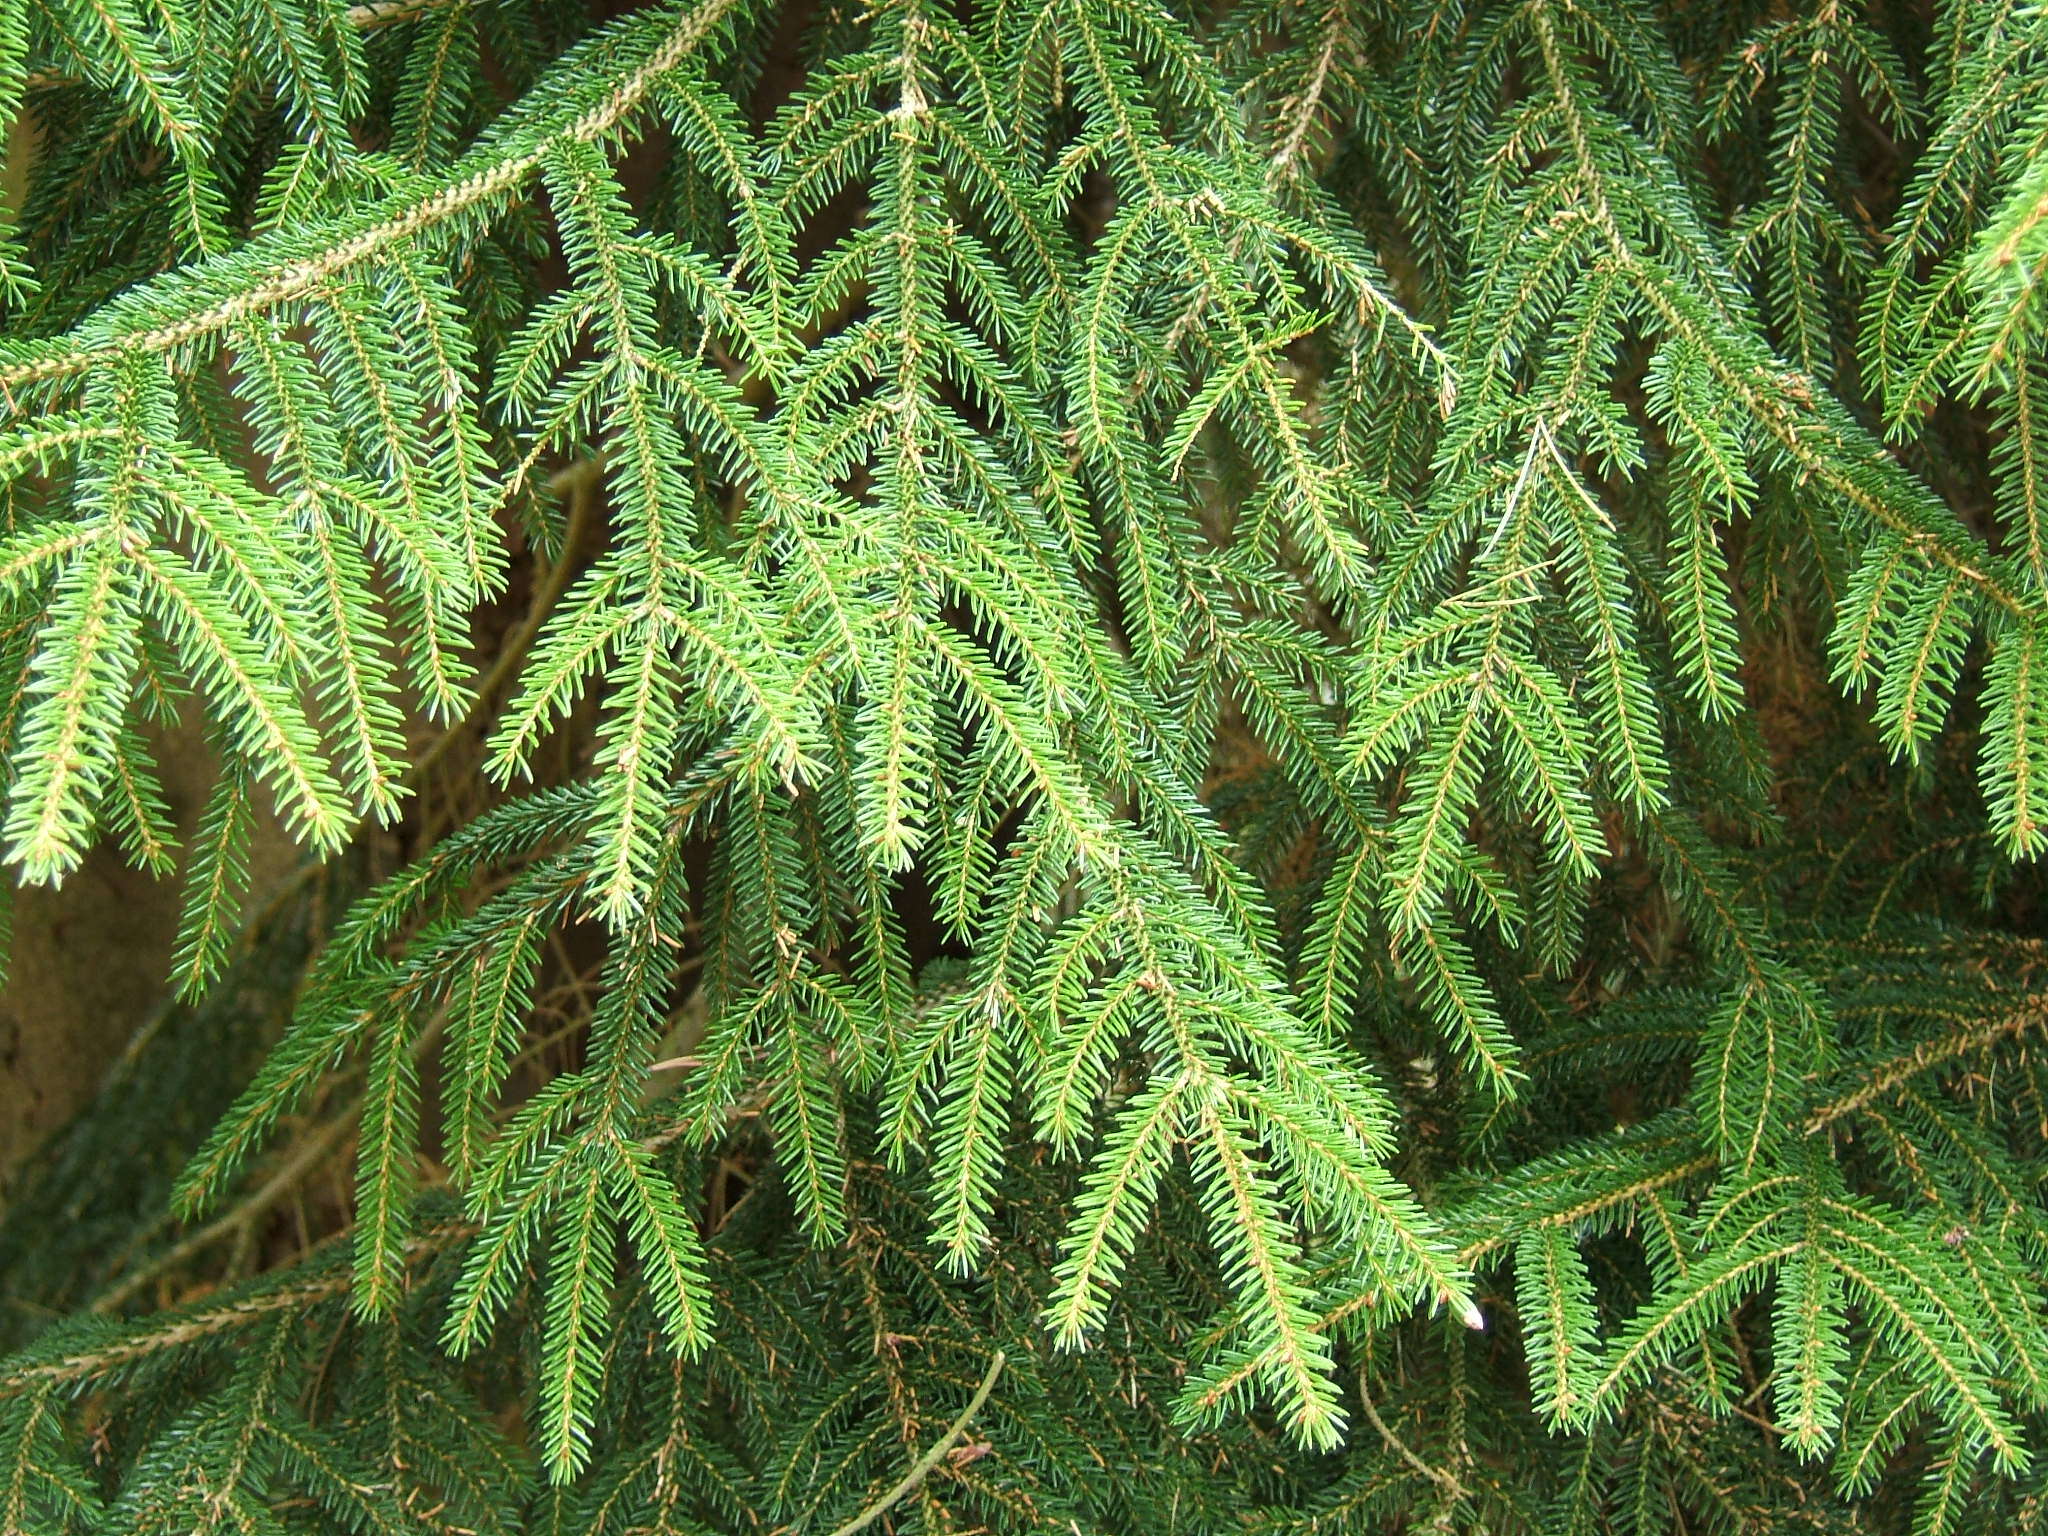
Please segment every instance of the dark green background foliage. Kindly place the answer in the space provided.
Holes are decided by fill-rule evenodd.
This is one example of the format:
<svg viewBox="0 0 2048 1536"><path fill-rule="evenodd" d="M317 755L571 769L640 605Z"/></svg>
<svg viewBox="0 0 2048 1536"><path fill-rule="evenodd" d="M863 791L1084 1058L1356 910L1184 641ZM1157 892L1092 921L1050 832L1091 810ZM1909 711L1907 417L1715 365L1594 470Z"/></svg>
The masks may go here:
<svg viewBox="0 0 2048 1536"><path fill-rule="evenodd" d="M2006 0L659 0L11 0L0 8L0 117L14 125L0 257L0 711L6 856L32 882L119 852L182 883L177 974L98 1098L19 1180L0 1246L0 1529L4 1532L821 1532L1321 1533L1998 1532L2048 1529L2048 974L2040 928L2048 775L2048 8ZM175 731L201 731L220 770L204 812L180 828L152 762ZM250 838L272 816L307 850L295 882L251 891Z"/></svg>

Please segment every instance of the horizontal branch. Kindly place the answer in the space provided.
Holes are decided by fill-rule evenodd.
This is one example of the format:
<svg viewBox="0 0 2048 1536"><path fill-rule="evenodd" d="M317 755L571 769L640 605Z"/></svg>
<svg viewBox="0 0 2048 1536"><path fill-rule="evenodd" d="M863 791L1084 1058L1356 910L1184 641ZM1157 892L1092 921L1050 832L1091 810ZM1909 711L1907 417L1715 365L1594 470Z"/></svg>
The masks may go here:
<svg viewBox="0 0 2048 1536"><path fill-rule="evenodd" d="M643 105L659 79L682 63L710 37L739 0L706 0L681 15L642 60L624 73L600 99L539 128L511 132L511 144L487 143L472 150L452 167L447 182L429 195L395 196L363 216L327 221L324 247L308 257L308 246L322 246L321 232L284 231L262 236L234 252L173 271L136 289L63 338L6 349L14 356L0 365L0 394L12 391L78 374L124 354L171 351L291 301L311 296L343 273L511 192L533 175L555 147L572 142L598 143L614 132ZM580 51L549 72L526 99L543 100L572 90L592 66L588 54ZM177 314L168 318L160 311L166 299Z"/></svg>
<svg viewBox="0 0 2048 1536"><path fill-rule="evenodd" d="M1913 1078L1955 1062L1962 1057L2048 1023L2048 996L2035 996L2020 1008L1982 1020L1970 1027L1940 1034L1871 1066L1856 1086L1813 1110L1805 1124L1806 1133L1813 1135L1881 1098Z"/></svg>
<svg viewBox="0 0 2048 1536"><path fill-rule="evenodd" d="M250 1325L280 1311L295 1310L347 1293L353 1277L346 1263L334 1263L309 1273L302 1268L266 1280L231 1298L148 1319L139 1327L118 1330L99 1323L92 1339L54 1353L34 1348L0 1366L0 1399L45 1385L92 1380L158 1354ZM404 1256L409 1262L427 1258L476 1233L477 1224L452 1220L424 1230L407 1242ZM329 1242L346 1243L346 1233Z"/></svg>

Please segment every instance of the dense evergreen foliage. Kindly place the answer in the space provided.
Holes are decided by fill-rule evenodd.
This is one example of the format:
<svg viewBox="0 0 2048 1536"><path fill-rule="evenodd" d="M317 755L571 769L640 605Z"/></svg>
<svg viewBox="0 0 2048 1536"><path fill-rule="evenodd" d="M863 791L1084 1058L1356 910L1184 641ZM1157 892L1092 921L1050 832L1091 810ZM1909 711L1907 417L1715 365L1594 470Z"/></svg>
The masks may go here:
<svg viewBox="0 0 2048 1536"><path fill-rule="evenodd" d="M114 851L183 882L184 929L164 1008L18 1188L0 1244L0 1532L479 1532L1994 1532L2048 1530L2048 948L2039 938L2048 759L2048 8L2022 0L669 0L4 0L0 119L13 125L0 243L0 713L6 858L41 883ZM154 765L167 731L203 731L219 777L182 838ZM306 848L295 883L251 890L251 830L273 814Z"/></svg>

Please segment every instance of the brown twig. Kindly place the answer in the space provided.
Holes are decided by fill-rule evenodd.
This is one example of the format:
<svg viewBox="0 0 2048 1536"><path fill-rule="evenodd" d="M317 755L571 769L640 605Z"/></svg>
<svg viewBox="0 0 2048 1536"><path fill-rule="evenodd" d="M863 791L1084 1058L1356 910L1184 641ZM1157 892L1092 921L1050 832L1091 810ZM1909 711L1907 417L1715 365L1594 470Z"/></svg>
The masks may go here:
<svg viewBox="0 0 2048 1536"><path fill-rule="evenodd" d="M855 1536L877 1520L899 1501L917 1488L945 1457L964 1434L970 1422L987 1401L1006 1362L1005 1352L997 1349L973 1397L947 1430L896 1485L852 1519L832 1532L830 1536Z"/></svg>

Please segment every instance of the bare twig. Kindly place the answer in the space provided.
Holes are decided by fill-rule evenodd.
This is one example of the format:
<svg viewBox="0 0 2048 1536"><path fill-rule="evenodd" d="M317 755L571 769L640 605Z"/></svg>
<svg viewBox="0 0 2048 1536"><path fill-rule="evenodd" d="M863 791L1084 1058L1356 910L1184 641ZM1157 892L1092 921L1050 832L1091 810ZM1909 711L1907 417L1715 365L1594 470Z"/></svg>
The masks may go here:
<svg viewBox="0 0 2048 1536"><path fill-rule="evenodd" d="M944 1434L894 1487L848 1522L837 1528L830 1536L853 1536L865 1529L916 1488L945 1457L964 1434L970 1422L987 1401L1006 1362L1005 1352L997 1350L973 1397Z"/></svg>
<svg viewBox="0 0 2048 1536"><path fill-rule="evenodd" d="M1405 1463L1438 1486L1454 1500L1462 1500L1466 1494L1459 1480L1449 1471L1432 1466L1395 1435L1376 1410L1366 1383L1365 1374L1360 1372L1358 1387L1361 1406L1367 1418L1383 1440Z"/></svg>

